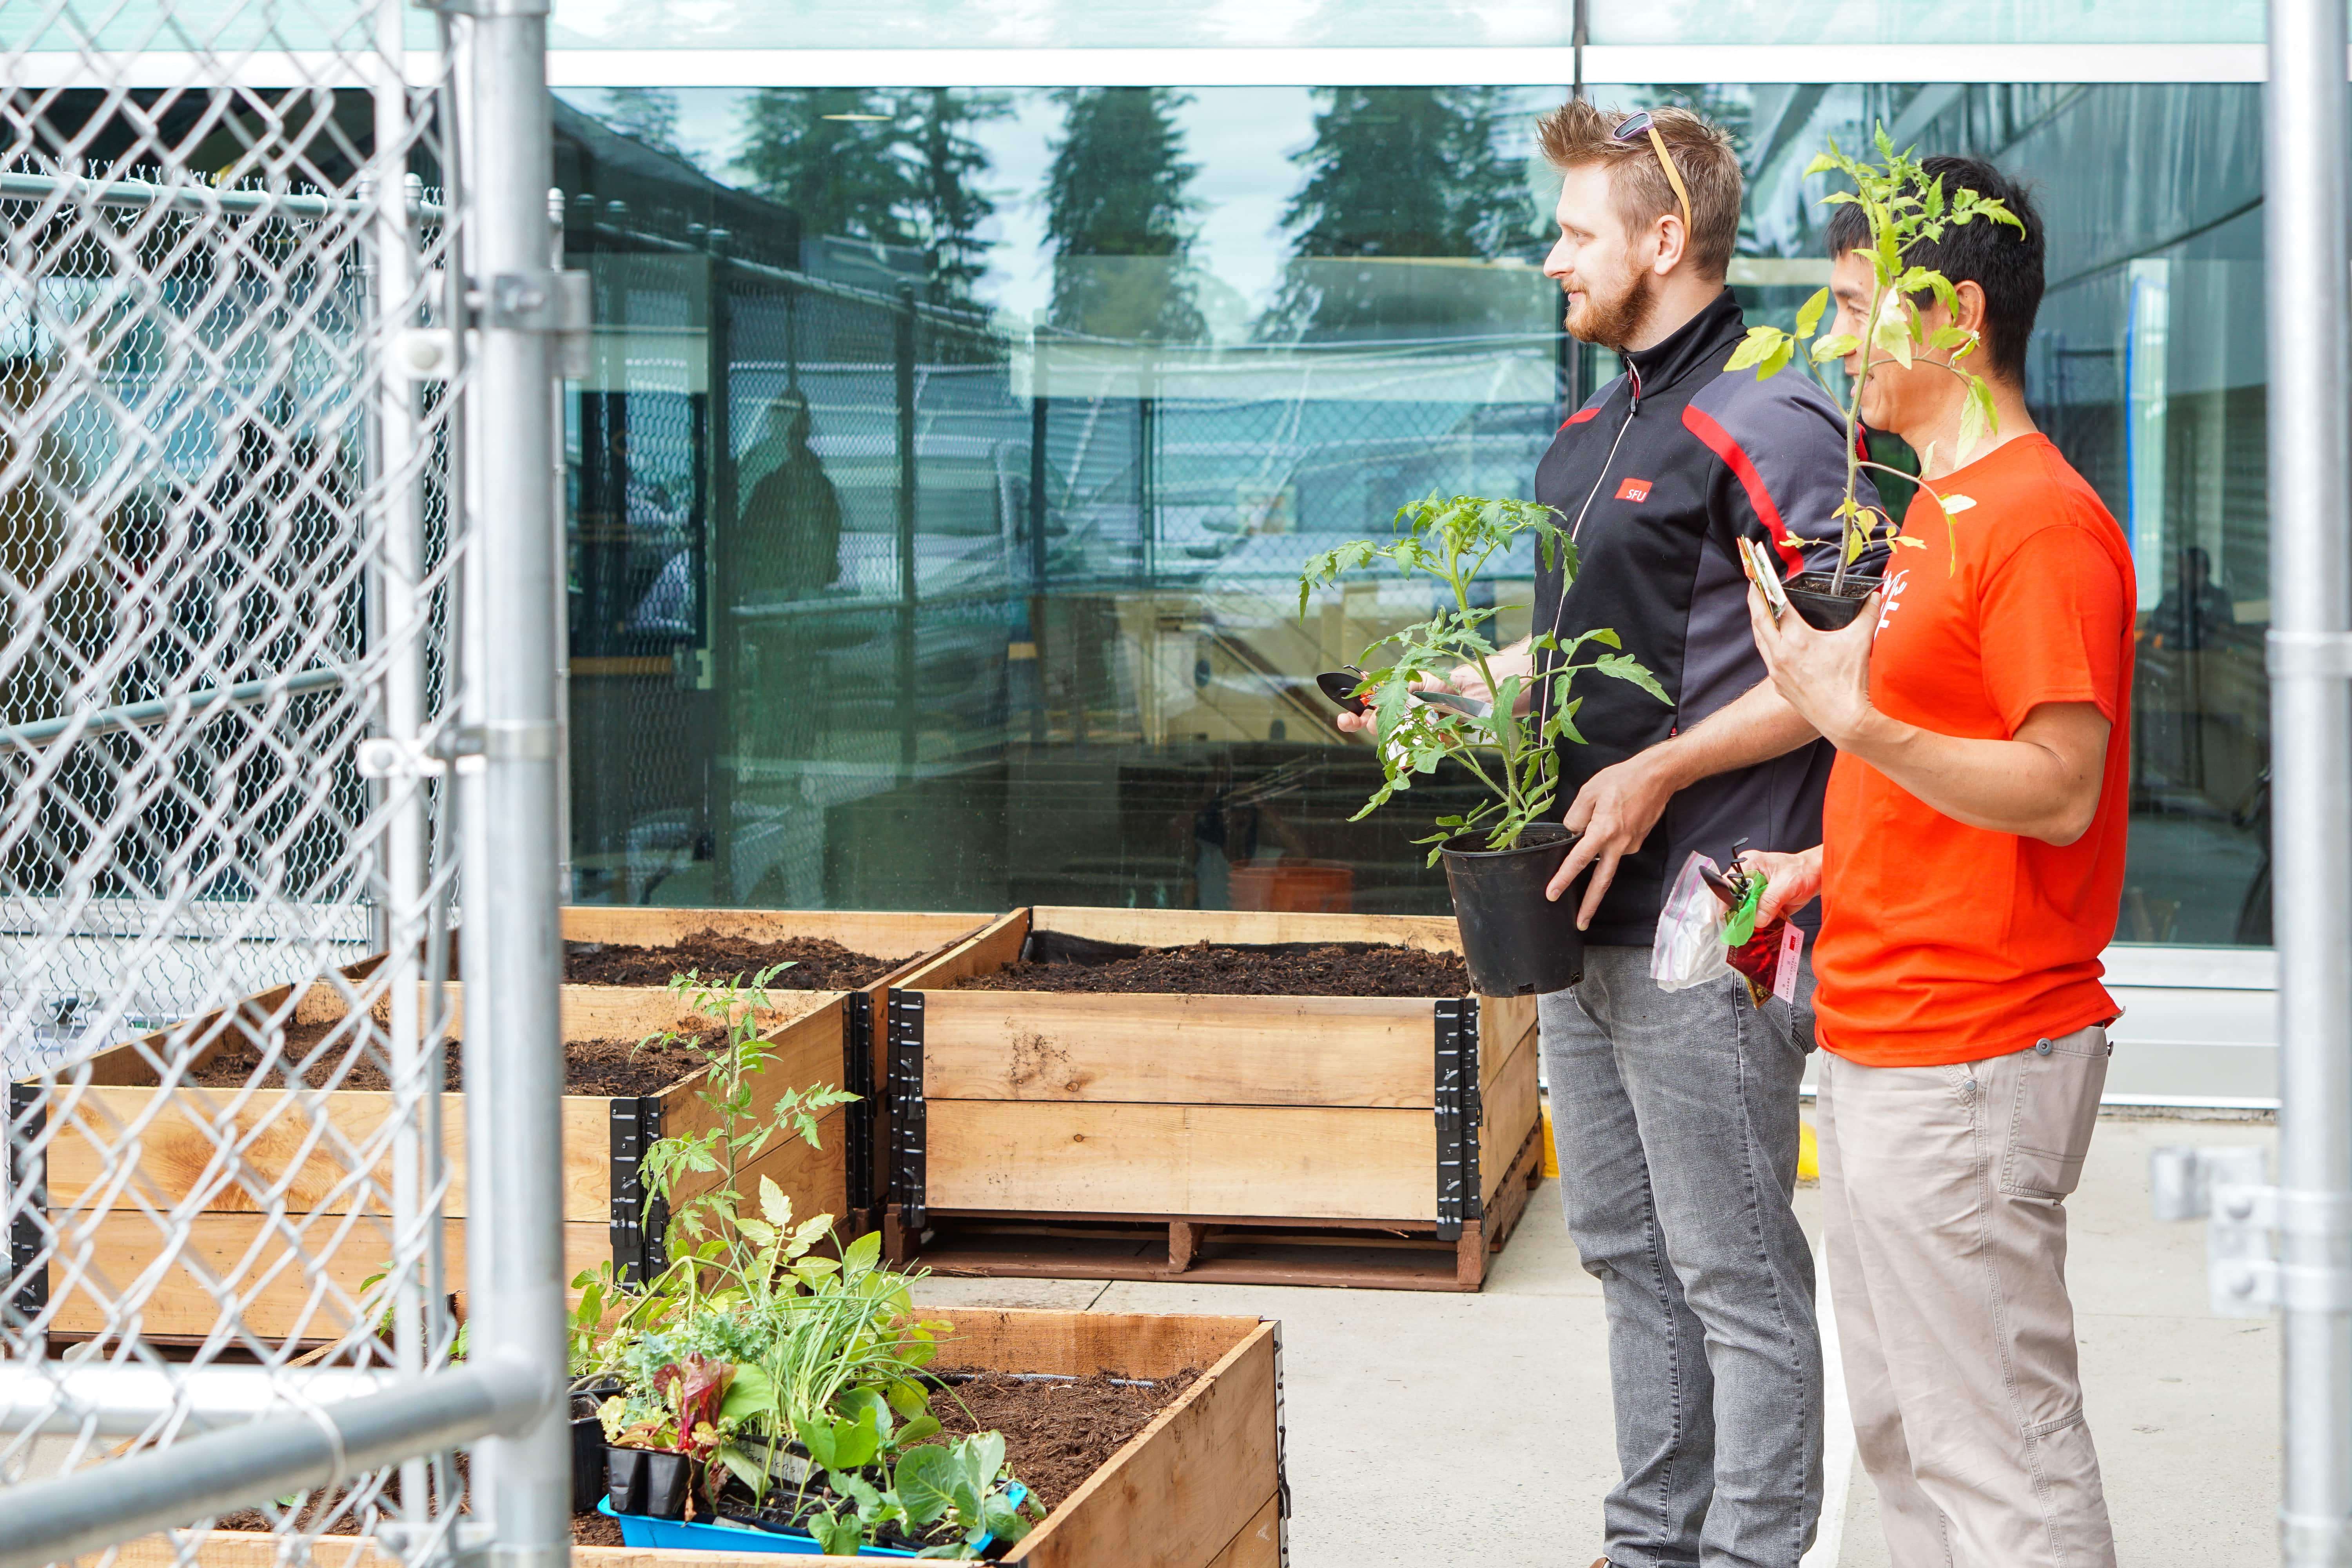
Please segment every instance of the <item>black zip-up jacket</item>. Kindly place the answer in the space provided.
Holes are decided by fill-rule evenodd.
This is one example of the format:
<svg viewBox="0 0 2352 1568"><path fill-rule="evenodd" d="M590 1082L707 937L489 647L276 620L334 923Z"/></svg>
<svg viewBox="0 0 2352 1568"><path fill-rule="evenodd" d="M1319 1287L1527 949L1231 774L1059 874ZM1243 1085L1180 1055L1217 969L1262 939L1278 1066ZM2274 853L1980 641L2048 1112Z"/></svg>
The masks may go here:
<svg viewBox="0 0 2352 1568"><path fill-rule="evenodd" d="M1574 722L1588 743L1563 743L1559 800L1564 806L1591 775L1700 721L1768 678L1748 621L1746 582L1734 541L1743 535L1767 542L1786 574L1833 565L1845 469L1843 418L1833 403L1794 365L1766 380L1723 369L1746 331L1742 312L1728 290L1657 346L1622 355L1626 373L1603 387L1564 424L1538 467L1534 494L1575 531L1579 572L1562 604L1559 573L1538 570L1534 628L1559 628L1562 641L1581 631L1610 627L1674 700L1669 707L1633 684L1589 673L1577 676L1570 696L1583 699ZM1622 859L1587 937L1597 943L1650 946L1670 881L1694 849L1727 865L1741 847L1798 851L1818 843L1832 748L1819 741L1762 764L1703 780L1675 795L1638 853ZM1799 923L1817 927L1817 902ZM1602 650L1588 643L1578 660Z"/></svg>

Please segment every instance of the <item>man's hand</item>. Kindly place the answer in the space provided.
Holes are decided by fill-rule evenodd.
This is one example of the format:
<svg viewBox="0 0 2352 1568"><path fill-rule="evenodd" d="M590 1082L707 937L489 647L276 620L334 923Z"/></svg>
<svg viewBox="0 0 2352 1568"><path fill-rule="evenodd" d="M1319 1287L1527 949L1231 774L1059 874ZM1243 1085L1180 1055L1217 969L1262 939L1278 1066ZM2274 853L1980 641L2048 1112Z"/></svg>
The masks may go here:
<svg viewBox="0 0 2352 1568"><path fill-rule="evenodd" d="M1416 689L1439 690L1491 700L1491 695L1475 665L1465 664L1456 667L1444 680L1423 679L1412 683ZM1498 679L1506 679L1516 674L1523 678L1532 673L1532 658L1523 643L1506 648L1488 659ZM1336 719L1337 727L1343 732L1373 735L1377 730L1376 715L1369 710L1360 715L1342 710ZM1528 690L1533 683L1524 681L1518 710L1525 712L1528 703Z"/></svg>
<svg viewBox="0 0 2352 1568"><path fill-rule="evenodd" d="M1749 849L1739 854L1738 862L1751 872L1761 872L1767 879L1767 887L1759 907L1759 924L1795 913L1819 895L1822 881L1822 847L1817 847L1794 854Z"/></svg>
<svg viewBox="0 0 2352 1568"><path fill-rule="evenodd" d="M1594 773L1581 787L1563 818L1565 825L1580 835L1546 889L1546 897L1557 901L1589 865L1592 875L1576 921L1580 930L1587 929L1596 914L1622 858L1637 852L1675 792L1690 781L1681 778L1672 747L1662 744Z"/></svg>
<svg viewBox="0 0 2352 1568"><path fill-rule="evenodd" d="M1748 592L1754 641L1781 697L1822 735L1842 749L1848 747L1856 731L1874 715L1868 693L1869 662L1884 591L1874 591L1850 626L1832 633L1813 629L1793 610L1776 622L1759 593L1752 585Z"/></svg>

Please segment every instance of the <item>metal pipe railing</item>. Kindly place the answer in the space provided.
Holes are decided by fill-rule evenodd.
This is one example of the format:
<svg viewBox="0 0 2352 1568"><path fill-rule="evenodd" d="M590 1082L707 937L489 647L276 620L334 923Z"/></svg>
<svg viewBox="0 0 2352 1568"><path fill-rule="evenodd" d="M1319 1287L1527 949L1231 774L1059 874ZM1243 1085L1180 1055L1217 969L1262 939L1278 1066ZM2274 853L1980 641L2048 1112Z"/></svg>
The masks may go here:
<svg viewBox="0 0 2352 1568"><path fill-rule="evenodd" d="M2347 18L2342 0L2270 0L2264 199L2270 390L2273 819L2282 1085L2278 1299L2284 1318L2283 1559L2288 1568L2337 1568L2352 1543L2352 527L2347 527L2352 359L2347 359Z"/></svg>
<svg viewBox="0 0 2352 1568"><path fill-rule="evenodd" d="M336 668L320 668L290 676L274 676L219 688L104 708L84 715L62 715L19 726L0 725L0 741L28 749L43 746L77 729L85 735L157 726L177 716L211 715L212 710L256 705L277 698L341 687L350 681L349 672Z"/></svg>
<svg viewBox="0 0 2352 1568"><path fill-rule="evenodd" d="M372 204L364 200L320 195L220 188L196 182L168 184L127 180L105 181L68 174L31 172L0 172L0 200L40 201L60 194L75 204L132 210L159 208L199 215L260 216L308 221L366 215ZM438 223L444 216L441 205L425 200L419 190L408 193L407 214L416 221Z"/></svg>
<svg viewBox="0 0 2352 1568"><path fill-rule="evenodd" d="M295 1492L318 1489L415 1454L523 1430L562 1406L558 1369L520 1358L499 1356L376 1393L295 1414L268 1416L54 1479L7 1489L7 1506L0 1509L0 1568L39 1568L143 1535Z"/></svg>

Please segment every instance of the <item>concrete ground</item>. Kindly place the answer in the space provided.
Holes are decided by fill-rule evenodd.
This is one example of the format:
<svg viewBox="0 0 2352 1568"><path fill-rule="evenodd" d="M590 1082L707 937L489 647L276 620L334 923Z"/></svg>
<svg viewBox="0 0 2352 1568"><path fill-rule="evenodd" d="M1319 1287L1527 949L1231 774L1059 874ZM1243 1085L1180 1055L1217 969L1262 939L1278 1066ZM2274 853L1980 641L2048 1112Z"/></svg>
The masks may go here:
<svg viewBox="0 0 2352 1568"><path fill-rule="evenodd" d="M1500 1568L1585 1568L1600 1552L1598 1503L1615 1475L1599 1286L1580 1268L1561 1220L1556 1183L1546 1182L1481 1295L1087 1281L928 1279L919 1293L929 1304L1265 1314L1284 1321L1293 1568L1366 1568L1383 1563ZM2124 1565L2209 1563L2244 1568L2277 1563L2278 1335L2271 1321L2212 1318L2206 1310L2204 1226L2153 1221L2147 1191L2147 1150L2165 1143L2274 1145L2274 1129L2252 1123L2108 1119L2099 1126L2081 1192L2071 1201L2071 1264L2088 1405ZM1832 1512L1805 1568L1886 1568L1872 1485L1832 1437L1846 1483L1845 1508ZM1818 1194L1801 1190L1799 1211L1818 1243Z"/></svg>

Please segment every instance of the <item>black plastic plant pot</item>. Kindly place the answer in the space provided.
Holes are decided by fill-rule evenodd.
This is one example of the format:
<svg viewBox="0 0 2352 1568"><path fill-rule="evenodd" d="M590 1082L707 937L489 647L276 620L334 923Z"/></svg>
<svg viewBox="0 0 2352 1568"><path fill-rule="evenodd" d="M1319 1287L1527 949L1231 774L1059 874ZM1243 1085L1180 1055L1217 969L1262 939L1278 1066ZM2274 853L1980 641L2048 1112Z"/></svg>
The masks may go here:
<svg viewBox="0 0 2352 1568"><path fill-rule="evenodd" d="M614 1513L641 1514L646 1511L646 1460L652 1456L644 1450L614 1447L605 1450L606 1496Z"/></svg>
<svg viewBox="0 0 2352 1568"><path fill-rule="evenodd" d="M1481 994L1501 996L1537 994L1568 989L1581 979L1584 940L1575 922L1582 894L1582 878L1556 901L1546 899L1544 889L1568 854L1576 836L1561 825L1529 824L1513 848L1488 851L1483 836L1458 837L1443 847L1442 855L1473 988Z"/></svg>
<svg viewBox="0 0 2352 1568"><path fill-rule="evenodd" d="M1869 595L1881 585L1878 579L1850 574L1842 589L1832 591L1833 574L1807 572L1785 582L1783 590L1793 606L1809 626L1821 630L1838 630L1853 623Z"/></svg>
<svg viewBox="0 0 2352 1568"><path fill-rule="evenodd" d="M572 1510L575 1514L592 1511L599 1496L604 1494L609 1484L605 1441L602 1422L596 1414L602 1390L576 1391L571 1397L572 1479Z"/></svg>
<svg viewBox="0 0 2352 1568"><path fill-rule="evenodd" d="M684 1519L693 1468L688 1455L673 1453L649 1452L646 1456L646 1489L644 1512L652 1517L667 1520Z"/></svg>

